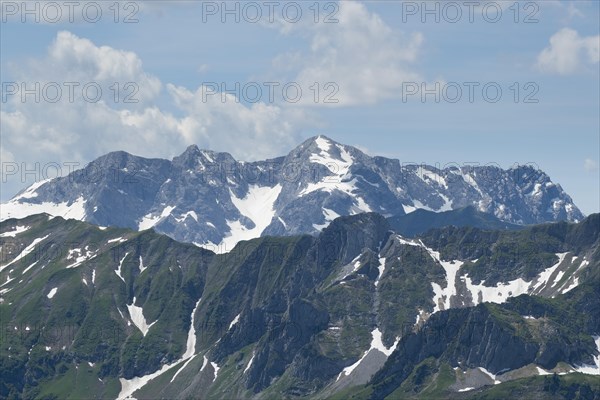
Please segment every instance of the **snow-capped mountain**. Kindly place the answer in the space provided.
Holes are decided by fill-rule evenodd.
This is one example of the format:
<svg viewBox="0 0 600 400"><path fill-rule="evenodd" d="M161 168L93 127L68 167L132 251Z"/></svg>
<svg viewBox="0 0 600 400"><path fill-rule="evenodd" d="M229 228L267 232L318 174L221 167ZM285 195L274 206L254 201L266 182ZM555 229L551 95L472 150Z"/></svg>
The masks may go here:
<svg viewBox="0 0 600 400"><path fill-rule="evenodd" d="M265 235L315 234L338 216L349 215L372 211L386 216L401 215L420 209L446 211L472 205L480 211L492 214L502 221L519 224L528 224L562 220L577 221L584 217L570 197L542 171L529 166L516 167L506 170L492 166L469 166L440 169L426 165L403 165L399 160L369 156L354 147L340 144L324 136L316 136L307 140L284 157L254 162L239 162L229 154L203 150L193 145L172 160L142 158L123 152L113 152L94 160L84 168L64 177L35 183L0 208L1 219L18 218L42 212L90 222L102 226L118 226L141 230L152 228L181 241L192 242L222 252L231 250L238 241Z"/></svg>

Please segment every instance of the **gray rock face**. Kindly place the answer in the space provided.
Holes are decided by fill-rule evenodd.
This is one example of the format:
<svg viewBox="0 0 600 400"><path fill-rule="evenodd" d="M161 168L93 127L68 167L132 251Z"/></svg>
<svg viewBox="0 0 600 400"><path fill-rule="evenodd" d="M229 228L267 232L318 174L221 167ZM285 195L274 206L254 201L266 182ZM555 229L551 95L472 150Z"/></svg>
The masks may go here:
<svg viewBox="0 0 600 400"><path fill-rule="evenodd" d="M340 144L324 136L318 136L307 140L284 157L250 163L236 161L230 154L201 150L192 145L182 154L172 160L148 159L121 152L110 153L93 161L84 168L64 177L34 185L3 205L1 218L22 217L41 212L87 221L98 225L127 227L139 230L152 228L177 240L199 244L219 252L230 251L238 241L264 235L316 234L336 217L373 211L385 216L402 215L417 209L445 211L473 205L478 211L492 214L502 221L515 224L529 224L554 221L578 221L584 217L570 197L542 171L529 166L516 167L506 170L493 166L471 166L440 169L425 165L402 165L399 160L368 156L356 148Z"/></svg>

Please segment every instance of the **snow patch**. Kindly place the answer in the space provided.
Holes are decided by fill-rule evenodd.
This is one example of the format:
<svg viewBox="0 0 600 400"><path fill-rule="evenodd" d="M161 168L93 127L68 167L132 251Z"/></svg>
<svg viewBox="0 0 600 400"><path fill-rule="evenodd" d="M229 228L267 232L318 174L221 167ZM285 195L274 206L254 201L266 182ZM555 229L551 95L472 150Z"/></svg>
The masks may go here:
<svg viewBox="0 0 600 400"><path fill-rule="evenodd" d="M84 262L96 256L97 252L93 252L89 250L89 246L86 246L85 249L70 249L67 256L67 260L74 260L74 262L64 268L68 269L75 268Z"/></svg>
<svg viewBox="0 0 600 400"><path fill-rule="evenodd" d="M208 162L213 163L214 163L214 159L211 156L207 151L201 151L201 153L205 158Z"/></svg>
<svg viewBox="0 0 600 400"><path fill-rule="evenodd" d="M52 299L55 295L57 292L57 287L55 287L50 290L50 291L47 295L47 297L48 299Z"/></svg>
<svg viewBox="0 0 600 400"><path fill-rule="evenodd" d="M33 263L22 271L22 275L23 275L27 272L37 264L39 260L34 262Z"/></svg>
<svg viewBox="0 0 600 400"><path fill-rule="evenodd" d="M19 234L24 232L31 228L29 227L31 226L16 226L14 230L5 232L1 234L0 233L0 237L14 237Z"/></svg>
<svg viewBox="0 0 600 400"><path fill-rule="evenodd" d="M278 217L279 222L284 226L284 229L287 229L287 225L284 220L280 217Z"/></svg>
<svg viewBox="0 0 600 400"><path fill-rule="evenodd" d="M209 363L208 359L205 354L203 357L203 365L201 367L200 372L202 372L208 364Z"/></svg>
<svg viewBox="0 0 600 400"><path fill-rule="evenodd" d="M552 266L541 272L537 278L536 283L533 287L533 292L534 294L538 293L548 285L551 277L563 261L568 253L557 253L559 260L557 263Z"/></svg>
<svg viewBox="0 0 600 400"><path fill-rule="evenodd" d="M421 323L426 321L429 315L425 310L417 309L417 313L415 324L415 325L413 326L418 327Z"/></svg>
<svg viewBox="0 0 600 400"><path fill-rule="evenodd" d="M556 255L559 259L557 263L543 271L535 278L531 281L526 281L521 278L504 283L499 283L495 286L485 286L485 280L477 285L473 284L471 278L466 275L460 278L465 282L467 289L470 291L474 305L482 302L505 303L509 297L515 297L524 294L535 294L540 292L552 282L550 280L555 271L564 260L568 253L557 253Z"/></svg>
<svg viewBox="0 0 600 400"><path fill-rule="evenodd" d="M120 260L118 268L115 272L120 279L125 283L126 283L124 278L122 275L122 268L124 260L125 260L129 253L127 252L121 260Z"/></svg>
<svg viewBox="0 0 600 400"><path fill-rule="evenodd" d="M600 336L594 336L593 338L595 342L597 350L598 355L593 357L595 365L588 365L574 366L575 371L580 372L585 374L596 375L600 375Z"/></svg>
<svg viewBox="0 0 600 400"><path fill-rule="evenodd" d="M563 294L568 292L573 289L579 285L579 276L574 276L581 272L579 271L589 265L589 261L584 258L583 258L580 265L575 272L571 275L570 279L566 282L560 290L560 293ZM573 263L577 257L574 257L572 261ZM570 280L571 280L570 284L569 281Z"/></svg>
<svg viewBox="0 0 600 400"><path fill-rule="evenodd" d="M422 245L421 243L406 239L398 235L396 235L395 238L400 244L414 246L418 247L422 247Z"/></svg>
<svg viewBox="0 0 600 400"><path fill-rule="evenodd" d="M464 263L461 261L456 260L450 261L443 261L440 257L440 253L429 248L428 248L421 242L422 246L426 249L431 257L443 267L446 277L446 287L442 289L440 285L434 282L431 283L434 292L434 296L433 300L434 304L434 308L433 313L443 310L446 310L450 308L451 298L457 294L456 287L456 277L460 268Z"/></svg>
<svg viewBox="0 0 600 400"><path fill-rule="evenodd" d="M109 244L117 242L119 243L124 242L128 240L123 237L116 237L118 238L111 239L107 241L107 244Z"/></svg>
<svg viewBox="0 0 600 400"><path fill-rule="evenodd" d="M490 302L500 304L506 302L508 298L517 296L528 293L531 282L527 282L520 278L506 283L498 283L497 286L485 286L483 281L478 285L473 284L471 278L467 276L463 276L467 288L471 294L472 300L475 305L484 302Z"/></svg>
<svg viewBox="0 0 600 400"><path fill-rule="evenodd" d="M568 286L561 290L560 294L565 294L579 285L579 277L575 277L572 282Z"/></svg>
<svg viewBox="0 0 600 400"><path fill-rule="evenodd" d="M175 373L170 382L173 382L180 372L184 370L188 364L192 361L195 356L196 339L195 320L195 314L199 307L202 298L200 298L195 305L190 317L190 326L186 343L186 350L180 359L176 364L181 362L187 360L181 368Z"/></svg>
<svg viewBox="0 0 600 400"><path fill-rule="evenodd" d="M4 284L0 285L0 287L7 285L9 283L15 279L16 278L10 278L10 274L9 276L8 274L7 279ZM11 271L12 273L12 270Z"/></svg>
<svg viewBox="0 0 600 400"><path fill-rule="evenodd" d="M402 205L405 213L408 214L416 210L417 209L416 207L403 204Z"/></svg>
<svg viewBox="0 0 600 400"><path fill-rule="evenodd" d="M179 218L174 218L179 222L183 222L189 216L191 216L197 223L198 221L198 216L195 211L188 211L180 216Z"/></svg>
<svg viewBox="0 0 600 400"><path fill-rule="evenodd" d="M59 216L68 219L84 220L86 216L85 206L86 200L81 196L70 204L67 202L57 203L45 202L37 204L33 203L22 203L16 198L4 204L0 208L0 221L1 221L11 218L23 218L31 215L45 213L55 217Z"/></svg>
<svg viewBox="0 0 600 400"><path fill-rule="evenodd" d="M36 182L35 182L27 188L21 193L14 197L12 200L25 199L34 198L38 196L38 193L35 191L46 183L52 180L54 178L49 178Z"/></svg>
<svg viewBox="0 0 600 400"><path fill-rule="evenodd" d="M239 322L240 316L242 314L238 314L232 321L229 326L228 330L230 330Z"/></svg>
<svg viewBox="0 0 600 400"><path fill-rule="evenodd" d="M399 341L398 337L396 341L390 348L386 348L382 341L382 333L377 326L371 333L372 339L370 347L357 362L345 368L338 376L337 381L343 376L341 375L347 376L351 374L361 363L370 352L376 350L382 353L386 356L389 357L393 352L396 348Z"/></svg>
<svg viewBox="0 0 600 400"><path fill-rule="evenodd" d="M452 201L446 196L442 194L439 194L442 199L444 200L444 204L436 211L441 212L450 211L453 209L452 206Z"/></svg>
<svg viewBox="0 0 600 400"><path fill-rule="evenodd" d="M485 374L493 380L494 384L494 385L499 384L502 382L496 379L496 375L493 374L486 369L482 367L479 367L479 370Z"/></svg>
<svg viewBox="0 0 600 400"><path fill-rule="evenodd" d="M399 339L389 348L386 348L382 341L382 333L379 328L375 328L371 333L372 336L371 349L376 349L384 354L389 357L393 352L396 349Z"/></svg>
<svg viewBox="0 0 600 400"><path fill-rule="evenodd" d="M359 259L364 254L360 254L354 258L349 264L343 267L342 268L342 272L344 275L337 279L338 282L343 280L360 269L361 265L362 265ZM342 284L346 282L341 282Z"/></svg>
<svg viewBox="0 0 600 400"><path fill-rule="evenodd" d="M550 372L549 372L537 366L536 367L538 374L539 375L551 375L554 373Z"/></svg>
<svg viewBox="0 0 600 400"><path fill-rule="evenodd" d="M425 169L422 165L415 170L415 174L424 182L429 186L431 185L431 182L434 182L448 190L448 186L445 178L435 172Z"/></svg>
<svg viewBox="0 0 600 400"><path fill-rule="evenodd" d="M132 399L132 394L144 386L153 379L163 374L176 365L177 364L166 364L161 367L161 369L153 373L146 375L142 377L136 377L129 379L119 378L121 385L121 390L117 397L118 400Z"/></svg>
<svg viewBox="0 0 600 400"><path fill-rule="evenodd" d="M330 222L339 217L340 217L340 215L334 211L330 209L326 208L322 208L324 209L322 210L325 217L326 221Z"/></svg>
<svg viewBox="0 0 600 400"><path fill-rule="evenodd" d="M147 269L147 266L144 266L142 257L140 254L139 259L139 268L140 274L144 272L143 271Z"/></svg>
<svg viewBox="0 0 600 400"><path fill-rule="evenodd" d="M415 209L422 209L435 212L436 210L433 209L428 206L427 206L420 201L415 199L413 199L413 204Z"/></svg>
<svg viewBox="0 0 600 400"><path fill-rule="evenodd" d="M385 271L386 265L386 258L384 257L380 258L379 259L379 264L378 268L379 272L378 276L374 283L375 287L378 287L380 280L382 277Z"/></svg>
<svg viewBox="0 0 600 400"><path fill-rule="evenodd" d="M210 362L210 363L214 370L214 373L213 382L216 381L220 367L214 362Z"/></svg>
<svg viewBox="0 0 600 400"><path fill-rule="evenodd" d="M154 214L150 213L142 217L138 224L138 230L145 230L153 227L163 219L171 214L171 212L177 207L171 206L166 206L159 215Z"/></svg>
<svg viewBox="0 0 600 400"><path fill-rule="evenodd" d="M358 189L356 188L357 179L353 178L349 180L334 179L330 176L325 178L321 181L316 183L309 183L306 188L299 193L299 198L314 191L321 191L331 193L335 191L343 193L352 198L354 205L348 214L352 215L365 212L371 212L372 210L362 197L358 196L356 193Z"/></svg>
<svg viewBox="0 0 600 400"><path fill-rule="evenodd" d="M143 336L145 336L152 325L158 321L151 322L153 323L148 324L144 316L142 307L137 306L135 305L136 297L134 297L131 305L127 305L128 310L132 321L138 329L142 332Z"/></svg>
<svg viewBox="0 0 600 400"><path fill-rule="evenodd" d="M330 151L334 145L325 138L320 136L315 141L320 151L318 154L312 154L310 157L310 162L321 164L328 168L330 172L340 177L346 175L349 171L350 167L353 165L354 161L349 152L341 145L335 145L340 154L339 158L333 156Z"/></svg>
<svg viewBox="0 0 600 400"><path fill-rule="evenodd" d="M249 185L248 192L244 198L238 198L230 189L231 200L234 205L242 215L248 218L254 223L255 227L250 229L243 226L239 220L233 221L226 220L230 230L229 234L221 243L217 248L232 249L240 241L252 239L260 236L263 230L268 226L275 215L274 204L283 187L279 184L273 187L263 187L256 185Z"/></svg>
<svg viewBox="0 0 600 400"><path fill-rule="evenodd" d="M15 257L12 261L7 264L0 266L0 272L9 266L18 261L22 259L32 252L37 244L41 242L50 236L50 235L43 236L45 237L33 239L32 243L22 250L20 254Z"/></svg>
<svg viewBox="0 0 600 400"><path fill-rule="evenodd" d="M463 281L467 289L471 294L472 300L475 305L483 302L504 303L510 297L514 297L527 293L531 294L538 293L550 284L554 284L558 279L550 280L554 275L561 276L556 270L563 262L568 253L557 253L558 262L540 273L533 281L528 282L520 278L504 283L499 283L495 286L486 286L484 281L478 284L473 284L472 279L467 275L460 276L459 279ZM430 256L438 263L442 266L445 272L447 285L444 289L438 284L434 282L431 283L434 293L434 313L443 310L449 309L451 298L457 295L456 284L456 280L460 270L464 262L459 260L449 261L445 261L441 260L439 252L433 250L425 246L422 241L416 242L405 239L397 235L396 239L399 243L407 245L420 246L427 250ZM566 288L570 290L578 284L578 280L576 277L572 287Z"/></svg>
<svg viewBox="0 0 600 400"><path fill-rule="evenodd" d="M250 368L253 362L255 356L255 352L253 352L250 360L245 368L243 372L245 374Z"/></svg>
<svg viewBox="0 0 600 400"><path fill-rule="evenodd" d="M473 175L467 173L462 175L464 182L471 186L473 189L481 195L481 197L485 197L483 193L479 187L478 184Z"/></svg>

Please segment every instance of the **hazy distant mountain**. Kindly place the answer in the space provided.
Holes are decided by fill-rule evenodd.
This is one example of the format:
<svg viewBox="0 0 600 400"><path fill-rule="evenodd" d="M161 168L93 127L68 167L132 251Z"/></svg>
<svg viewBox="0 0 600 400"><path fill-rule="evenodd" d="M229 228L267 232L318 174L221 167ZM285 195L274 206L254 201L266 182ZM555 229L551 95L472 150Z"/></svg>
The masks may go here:
<svg viewBox="0 0 600 400"><path fill-rule="evenodd" d="M42 212L90 222L102 226L118 226L140 230L152 228L179 241L192 242L220 252L229 251L238 241L266 235L316 234L336 217L366 212L376 212L388 217L400 215L419 209L441 212L472 206L478 211L491 214L501 221L513 224L529 224L556 221L578 221L584 217L568 195L543 172L527 166L505 170L490 166L439 169L424 165L403 165L397 160L380 157L370 157L354 147L339 144L324 136L308 139L284 157L250 163L237 161L227 153L216 153L191 146L182 154L171 161L138 157L124 152L108 153L68 176L34 184L1 207L1 219L26 216Z"/></svg>
<svg viewBox="0 0 600 400"><path fill-rule="evenodd" d="M394 231L404 236L412 237L426 232L431 229L449 226L463 227L467 226L490 230L516 230L523 229L524 225L517 225L502 221L493 215L479 211L474 206L469 206L464 208L441 212L435 212L422 209L418 209L408 214L387 218L390 225Z"/></svg>

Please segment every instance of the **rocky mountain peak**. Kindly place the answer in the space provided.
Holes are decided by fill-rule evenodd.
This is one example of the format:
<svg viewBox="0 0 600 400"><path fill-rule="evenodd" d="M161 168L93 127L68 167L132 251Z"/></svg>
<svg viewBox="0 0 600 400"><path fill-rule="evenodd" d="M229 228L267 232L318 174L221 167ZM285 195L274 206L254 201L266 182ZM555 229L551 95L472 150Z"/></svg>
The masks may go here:
<svg viewBox="0 0 600 400"><path fill-rule="evenodd" d="M478 166L442 169L424 165L401 165L399 161L380 157L370 157L354 147L341 144L323 135L310 137L284 157L264 161L238 162L228 153L217 153L192 145L172 160L152 159L136 156L123 152L112 152L93 161L83 170L76 171L70 176L37 183L3 206L1 218L21 217L43 212L91 222L104 226L118 226L140 229L153 228L178 240L214 247L224 244L228 252L237 241L265 235L317 234L338 217L373 212L389 217L407 214L419 209L440 213L473 205L480 212L491 214L503 222L522 225L552 221L577 221L584 218L569 196L542 171L530 165L504 170L498 166ZM99 178L98 171L105 172Z"/></svg>

